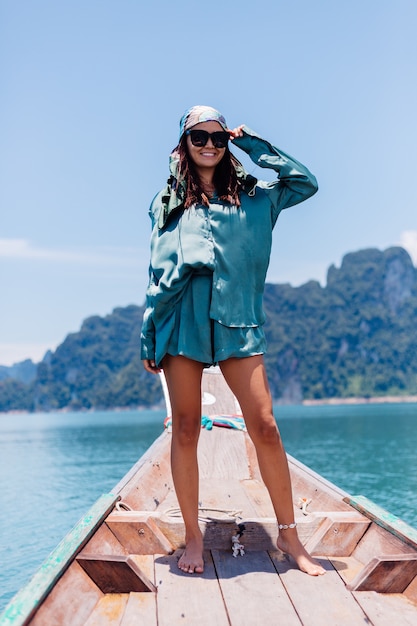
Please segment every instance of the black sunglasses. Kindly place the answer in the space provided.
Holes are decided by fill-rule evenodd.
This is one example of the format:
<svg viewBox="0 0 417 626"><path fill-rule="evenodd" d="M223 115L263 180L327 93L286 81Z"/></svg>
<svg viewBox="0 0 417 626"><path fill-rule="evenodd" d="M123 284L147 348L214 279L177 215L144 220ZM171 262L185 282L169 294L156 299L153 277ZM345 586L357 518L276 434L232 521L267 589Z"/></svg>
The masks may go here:
<svg viewBox="0 0 417 626"><path fill-rule="evenodd" d="M192 144L197 147L201 147L205 146L210 138L215 148L224 148L227 146L230 136L228 132L224 131L218 131L211 133L205 130L199 130L187 130L186 135L190 137Z"/></svg>

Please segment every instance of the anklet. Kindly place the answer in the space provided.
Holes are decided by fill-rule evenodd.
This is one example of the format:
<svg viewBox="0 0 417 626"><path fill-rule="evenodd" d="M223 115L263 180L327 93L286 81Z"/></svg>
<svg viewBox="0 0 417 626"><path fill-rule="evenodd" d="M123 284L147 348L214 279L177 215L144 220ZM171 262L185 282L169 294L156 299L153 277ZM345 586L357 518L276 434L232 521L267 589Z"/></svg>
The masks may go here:
<svg viewBox="0 0 417 626"><path fill-rule="evenodd" d="M288 524L278 524L278 529L281 530L291 529L296 527L297 525L297 523L295 521L294 523Z"/></svg>

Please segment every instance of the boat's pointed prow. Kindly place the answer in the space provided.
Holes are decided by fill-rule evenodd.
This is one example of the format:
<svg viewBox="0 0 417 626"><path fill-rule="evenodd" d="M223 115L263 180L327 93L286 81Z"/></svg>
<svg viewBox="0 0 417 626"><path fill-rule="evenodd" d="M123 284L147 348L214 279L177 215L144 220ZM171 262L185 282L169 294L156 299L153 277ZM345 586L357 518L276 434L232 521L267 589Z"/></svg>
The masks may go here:
<svg viewBox="0 0 417 626"><path fill-rule="evenodd" d="M81 529L77 527L63 541L30 584L15 597L0 618L0 626L94 626L144 624L148 626L184 624L248 626L271 622L271 615L277 615L285 625L337 624L341 626L394 624L417 625L417 547L415 533L390 518L360 498L353 498L295 459L288 457L295 504L294 514L302 543L319 559L327 574L318 578L304 575L276 548L277 524L268 493L263 483L254 447L245 429L239 405L227 385L219 367L204 369L202 380L202 428L198 446L200 478L199 508L205 551L205 573L200 576L183 574L177 567L178 550L183 548L184 526L174 488L170 467L171 431L166 429L107 497L102 498ZM237 555L232 549L234 535L244 547L244 556ZM171 412L166 380L160 375L169 417Z"/></svg>

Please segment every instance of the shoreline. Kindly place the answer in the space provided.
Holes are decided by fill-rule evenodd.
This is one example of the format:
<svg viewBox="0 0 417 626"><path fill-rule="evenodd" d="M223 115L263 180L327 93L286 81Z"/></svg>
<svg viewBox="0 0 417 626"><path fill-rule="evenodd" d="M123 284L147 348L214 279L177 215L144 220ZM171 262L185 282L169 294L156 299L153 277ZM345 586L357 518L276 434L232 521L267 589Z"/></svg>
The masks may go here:
<svg viewBox="0 0 417 626"><path fill-rule="evenodd" d="M338 398L306 399L300 402L291 403L287 402L283 403L280 399L273 399L274 406L287 405L316 406L331 405L335 406L340 405L384 404L417 403L417 395L407 395L403 396L387 396L359 397ZM36 411L20 410L0 411L0 416L25 415L34 415L46 413L79 413L86 412L90 413L103 412L146 411L154 411L161 410L161 406L157 404L149 407L144 406L130 407L116 407L77 409L64 408L47 411Z"/></svg>
<svg viewBox="0 0 417 626"><path fill-rule="evenodd" d="M303 400L301 404L305 406L334 405L356 405L363 404L406 403L417 403L417 396L408 395L406 396L391 396L361 397L335 398L313 399L309 399Z"/></svg>

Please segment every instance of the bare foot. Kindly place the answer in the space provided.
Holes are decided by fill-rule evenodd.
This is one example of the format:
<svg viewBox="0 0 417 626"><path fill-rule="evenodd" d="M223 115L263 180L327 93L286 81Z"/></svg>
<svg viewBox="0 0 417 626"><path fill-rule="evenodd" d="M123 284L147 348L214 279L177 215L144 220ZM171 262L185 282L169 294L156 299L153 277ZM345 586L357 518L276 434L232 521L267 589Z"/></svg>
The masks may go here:
<svg viewBox="0 0 417 626"><path fill-rule="evenodd" d="M204 569L203 550L203 540L200 533L200 536L189 538L191 539L186 539L186 547L178 562L178 568L187 573L203 573Z"/></svg>
<svg viewBox="0 0 417 626"><path fill-rule="evenodd" d="M325 569L315 560L310 556L301 543L295 530L296 529L286 529L278 536L277 545L278 549L290 555L295 561L300 570L312 576L317 576L325 574Z"/></svg>

